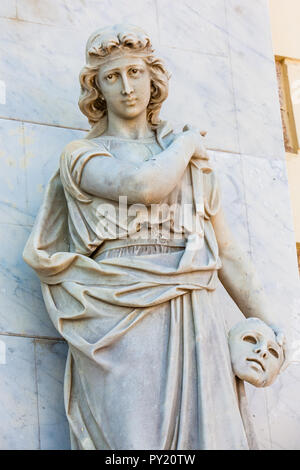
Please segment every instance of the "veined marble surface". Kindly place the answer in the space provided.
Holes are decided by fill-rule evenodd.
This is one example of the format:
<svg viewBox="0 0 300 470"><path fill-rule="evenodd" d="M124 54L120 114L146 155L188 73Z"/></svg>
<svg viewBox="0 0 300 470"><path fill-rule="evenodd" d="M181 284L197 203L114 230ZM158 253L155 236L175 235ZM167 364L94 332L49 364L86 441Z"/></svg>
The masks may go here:
<svg viewBox="0 0 300 470"><path fill-rule="evenodd" d="M230 62L228 57L199 54L193 51L185 51L178 49L165 48L161 47L158 52L160 56L164 59L171 74L169 97L163 105L161 116L173 123L179 130L183 123L188 123L207 132L206 142L208 147L220 150L225 150L238 153L239 148L237 126L234 102L234 92L232 85ZM179 108L181 112L177 113Z"/></svg>
<svg viewBox="0 0 300 470"><path fill-rule="evenodd" d="M290 310L290 301L294 296L299 277L296 261L296 250L291 213L285 161L255 158L244 154L242 157L245 186L246 204L248 216L251 254L258 270L264 280L267 292L276 300L275 305L282 299L280 308Z"/></svg>
<svg viewBox="0 0 300 470"><path fill-rule="evenodd" d="M283 142L275 65L272 48L267 0L254 0L250 2L246 0L226 0L228 35L233 84L235 95L235 104L237 116L240 148L240 153L263 157L284 159Z"/></svg>
<svg viewBox="0 0 300 470"><path fill-rule="evenodd" d="M300 372L300 364L296 363L289 366L289 368L281 375L273 386L266 390L266 394L269 424L271 439L271 445L273 450L299 450L299 428L300 423L298 406L299 402Z"/></svg>
<svg viewBox="0 0 300 470"><path fill-rule="evenodd" d="M36 376L37 382L38 406L40 433L40 447L44 450L49 450L53 449L62 450L70 448L69 428L65 412L63 396L64 370L68 347L66 343L43 340L35 340L35 349L37 369Z"/></svg>
<svg viewBox="0 0 300 470"><path fill-rule="evenodd" d="M0 437L0 448L4 450L25 449L38 449L39 445L38 435L39 431L37 424L38 422L36 389L34 344L32 339L28 338L19 338L6 336L1 336L0 339L5 344L6 350L6 363L0 365L1 387L1 399L0 404L1 414Z"/></svg>
<svg viewBox="0 0 300 470"><path fill-rule="evenodd" d="M63 379L66 354L66 343L0 335L0 341L6 345L6 364L0 363L1 392L0 409L1 418L0 429L0 450L6 450L69 449L69 439L68 424L64 413L63 396Z"/></svg>
<svg viewBox="0 0 300 470"><path fill-rule="evenodd" d="M158 32L157 14L154 0L129 0L125 1L113 0L44 0L40 3L35 0L17 0L17 12L18 18L24 21L46 25L59 26L70 30L71 29L83 32L85 39L86 40L92 30L100 27L104 25L123 23L138 24L147 31L153 38L157 38Z"/></svg>
<svg viewBox="0 0 300 470"><path fill-rule="evenodd" d="M137 23L151 33L158 54L162 55L173 74L171 85L170 98L163 110L163 117L176 122L177 108L182 110L182 121L206 127L209 146L218 150L234 151L272 158L282 158L282 137L275 71L270 39L266 4L264 0L255 0L251 3L244 0L212 0L208 2L193 0L180 1L172 13L172 18L167 13L169 1L139 0L126 2L101 0L72 1L48 0L38 3L32 0L17 0L17 16L21 21L8 20L0 10L0 51L4 64L0 77L5 82L7 90L6 104L0 105L0 117L10 118L82 129L88 129L87 121L77 108L79 91L78 74L84 63L84 45L90 31L106 24L125 22ZM15 80L16 63L22 80ZM99 19L95 12L99 11Z"/></svg>
<svg viewBox="0 0 300 470"><path fill-rule="evenodd" d="M33 224L42 200L44 188L51 176L58 168L60 155L63 148L68 142L80 138L85 135L84 131L75 130L25 123L17 121L0 119L0 131L1 135L0 148L0 161L2 170L0 174L0 224L29 225Z"/></svg>
<svg viewBox="0 0 300 470"><path fill-rule="evenodd" d="M228 46L225 2L222 0L211 0L208 2L200 2L197 0L185 0L176 3L176 7L172 13L172 22L169 21L170 15L170 4L169 0L158 0L157 7L159 30L159 35L162 46L167 46L171 48L178 48L213 55L228 56ZM174 39L174 30L178 31Z"/></svg>
<svg viewBox="0 0 300 470"><path fill-rule="evenodd" d="M30 234L31 227L9 224L1 224L0 231L0 333L5 333L35 336L42 336L58 338L60 336L53 326L46 311L42 297L39 280L33 275L31 271L22 259L22 253L26 242Z"/></svg>
<svg viewBox="0 0 300 470"><path fill-rule="evenodd" d="M216 170L220 184L222 200L222 210L223 208L227 220L231 228L234 237L238 242L243 250L247 251L250 255L249 244L250 239L247 221L247 215L244 184L244 176L241 155L223 152L209 151L209 155L213 164L213 166Z"/></svg>

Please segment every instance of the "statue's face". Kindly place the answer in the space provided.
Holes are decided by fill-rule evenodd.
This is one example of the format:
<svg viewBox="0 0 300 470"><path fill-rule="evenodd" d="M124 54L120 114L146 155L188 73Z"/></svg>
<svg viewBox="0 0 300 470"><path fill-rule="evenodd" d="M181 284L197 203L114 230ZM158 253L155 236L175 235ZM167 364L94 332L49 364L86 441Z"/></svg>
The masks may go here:
<svg viewBox="0 0 300 470"><path fill-rule="evenodd" d="M283 349L277 344L273 330L265 324L257 322L247 322L247 320L242 322L230 332L229 339L229 343L232 365L235 375L257 387L264 387L269 385L274 382L280 370L283 360Z"/></svg>
<svg viewBox="0 0 300 470"><path fill-rule="evenodd" d="M120 118L127 119L132 119L138 116L146 110L150 100L151 90L151 85L150 72L147 65L142 58L125 56L113 59L100 67L98 75L98 82L107 105L108 113L111 120L114 115Z"/></svg>

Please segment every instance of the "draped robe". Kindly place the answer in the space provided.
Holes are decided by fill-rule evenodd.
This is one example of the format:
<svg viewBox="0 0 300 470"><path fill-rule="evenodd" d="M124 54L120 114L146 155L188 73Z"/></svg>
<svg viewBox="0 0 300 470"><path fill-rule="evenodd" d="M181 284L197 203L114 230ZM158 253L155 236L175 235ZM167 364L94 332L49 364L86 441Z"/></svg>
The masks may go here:
<svg viewBox="0 0 300 470"><path fill-rule="evenodd" d="M163 203L193 208L185 220L174 224L171 213L164 217L171 227L172 237L164 237L160 215L152 217L142 238L139 232L145 221L145 213L137 211L124 224L118 203L88 194L80 186L83 169L91 158L115 158L113 150L125 145L121 139L100 138L90 140L84 139L70 143L62 153L60 167L49 183L34 227L24 251L24 259L38 274L46 307L55 326L69 345L64 387L66 412L70 427L72 449L248 449L256 446L244 390L243 383L235 378L232 371L221 299L217 301L218 270L221 266L216 239L210 219L219 210L219 189L213 168L207 158L192 159L180 181ZM166 148L175 136L165 123L157 130L155 143L141 141L136 144L147 153L153 147Z"/></svg>

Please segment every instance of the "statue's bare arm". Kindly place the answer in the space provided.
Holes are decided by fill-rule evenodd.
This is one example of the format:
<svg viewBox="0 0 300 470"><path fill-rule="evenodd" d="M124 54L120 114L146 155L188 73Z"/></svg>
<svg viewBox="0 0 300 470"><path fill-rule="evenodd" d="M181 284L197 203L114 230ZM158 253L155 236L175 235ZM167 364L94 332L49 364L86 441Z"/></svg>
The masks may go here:
<svg viewBox="0 0 300 470"><path fill-rule="evenodd" d="M253 265L248 255L239 247L232 234L226 222L223 211L221 209L216 215L211 218L219 248L219 253L222 263L222 267L219 271L219 278L226 290L246 317L255 317L259 318L272 327L277 335L277 341L282 344L284 337L283 332L276 326L277 318L274 318L274 312L265 294L262 286L257 276Z"/></svg>
<svg viewBox="0 0 300 470"><path fill-rule="evenodd" d="M111 157L99 158L93 158L85 165L81 180L81 186L84 191L90 194L112 200L118 200L120 195L127 196L129 203L141 203L145 205L159 203L172 191L181 178L192 156L201 152L203 147L202 138L199 134L193 131L187 131L180 134L170 145L167 149L156 155L149 160L145 161L138 165Z"/></svg>

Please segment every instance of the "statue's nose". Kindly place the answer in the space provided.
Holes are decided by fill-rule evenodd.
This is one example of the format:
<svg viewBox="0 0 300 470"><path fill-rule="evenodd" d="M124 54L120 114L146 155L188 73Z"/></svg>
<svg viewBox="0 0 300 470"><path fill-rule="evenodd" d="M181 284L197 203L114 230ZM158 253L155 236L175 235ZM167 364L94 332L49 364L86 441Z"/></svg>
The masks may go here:
<svg viewBox="0 0 300 470"><path fill-rule="evenodd" d="M262 347L258 347L254 349L254 352L264 359L267 358L268 354L268 350L266 348Z"/></svg>
<svg viewBox="0 0 300 470"><path fill-rule="evenodd" d="M123 83L122 91L122 95L128 95L132 93L133 91L133 89L129 81L127 76L126 75L122 75L122 85Z"/></svg>

